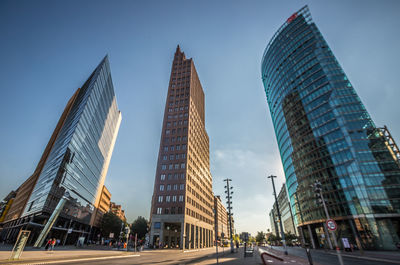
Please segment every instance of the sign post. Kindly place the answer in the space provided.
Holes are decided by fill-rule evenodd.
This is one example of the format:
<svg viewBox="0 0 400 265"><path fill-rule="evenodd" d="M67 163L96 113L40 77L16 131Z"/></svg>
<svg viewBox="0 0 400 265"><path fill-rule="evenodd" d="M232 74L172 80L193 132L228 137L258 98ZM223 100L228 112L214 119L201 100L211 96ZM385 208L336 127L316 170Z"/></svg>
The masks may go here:
<svg viewBox="0 0 400 265"><path fill-rule="evenodd" d="M27 230L20 230L18 237L14 246L10 257L9 260L14 260L19 259L22 253L28 239L31 231Z"/></svg>

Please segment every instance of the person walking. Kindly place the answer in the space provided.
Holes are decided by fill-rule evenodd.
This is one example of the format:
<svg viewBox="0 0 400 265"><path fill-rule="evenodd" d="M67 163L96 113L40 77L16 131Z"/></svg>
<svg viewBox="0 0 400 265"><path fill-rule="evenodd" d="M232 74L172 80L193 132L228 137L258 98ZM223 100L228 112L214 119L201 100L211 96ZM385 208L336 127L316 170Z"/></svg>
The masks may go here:
<svg viewBox="0 0 400 265"><path fill-rule="evenodd" d="M46 245L45 246L45 250L50 250L51 240L52 239L48 239Z"/></svg>
<svg viewBox="0 0 400 265"><path fill-rule="evenodd" d="M51 251L55 250L54 249L54 247L56 243L56 239L54 237L51 241Z"/></svg>

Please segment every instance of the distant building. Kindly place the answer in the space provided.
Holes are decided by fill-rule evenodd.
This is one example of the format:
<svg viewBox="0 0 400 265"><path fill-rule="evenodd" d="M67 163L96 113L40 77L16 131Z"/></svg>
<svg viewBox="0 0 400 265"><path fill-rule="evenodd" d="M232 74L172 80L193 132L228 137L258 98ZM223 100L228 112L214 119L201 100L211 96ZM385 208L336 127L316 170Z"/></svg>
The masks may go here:
<svg viewBox="0 0 400 265"><path fill-rule="evenodd" d="M276 207L276 203L274 203L272 208L269 213L271 227L271 231L274 235L279 236L278 219Z"/></svg>
<svg viewBox="0 0 400 265"><path fill-rule="evenodd" d="M110 211L111 201L111 194L106 187L106 186L103 185L103 186L99 202L98 203L95 208L95 213L93 216L94 220L93 222L94 226L98 227L102 226L101 225L102 218L104 214Z"/></svg>
<svg viewBox="0 0 400 265"><path fill-rule="evenodd" d="M62 196L67 196L68 200L49 233L48 237L64 238L68 230L73 230L68 236L67 244L75 243L79 236L89 237L95 220L93 216L94 210L100 199L105 179L121 120L121 114L118 109L112 81L108 57L106 56L91 74L82 87L78 88L67 104L34 172L19 188L14 201L4 220L4 229L1 234L1 239L15 241L20 228L31 230L31 235L27 244L33 243L41 232L43 226L48 220Z"/></svg>
<svg viewBox="0 0 400 265"><path fill-rule="evenodd" d="M110 205L110 211L117 216L124 222L126 222L125 212L126 211L122 210L122 206L120 205L118 205L113 202L111 202Z"/></svg>
<svg viewBox="0 0 400 265"><path fill-rule="evenodd" d="M286 188L285 184L283 184L281 189L278 195L278 203L282 221L283 223L283 229L285 233L290 233L296 235L298 234L294 225L294 222L290 208L289 200L287 195ZM278 236L281 236L280 233L279 219L277 211L276 202L275 202L272 209L269 214L271 223L271 228L273 233Z"/></svg>
<svg viewBox="0 0 400 265"><path fill-rule="evenodd" d="M229 238L228 221L228 215L226 209L222 203L220 197L221 196L214 196L214 209L216 209L215 224L215 232L221 240L226 240ZM222 234L224 235L222 238Z"/></svg>

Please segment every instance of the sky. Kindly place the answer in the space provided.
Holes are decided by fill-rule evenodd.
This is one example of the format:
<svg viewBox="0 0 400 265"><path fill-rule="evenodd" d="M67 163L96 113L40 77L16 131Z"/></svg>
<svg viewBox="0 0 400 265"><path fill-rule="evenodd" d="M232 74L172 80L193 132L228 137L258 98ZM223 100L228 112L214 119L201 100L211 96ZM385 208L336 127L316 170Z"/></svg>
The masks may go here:
<svg viewBox="0 0 400 265"><path fill-rule="evenodd" d="M400 53L399 17L400 1L303 1L299 0L275 1L270 0L254 1L153 1L15 1L1 0L0 5L0 147L0 199L19 186L32 174L67 102L77 88L81 86L104 56L109 55L112 77L122 121L105 183L112 195L112 201L122 205L130 223L138 216L149 217L163 116L173 55L178 44L188 57L193 59L206 96L206 129L210 138L210 160L214 194L224 195L224 178L231 178L233 189L233 211L237 233L245 231L254 234L270 227L268 214L274 202L271 183L267 176L272 174L277 176L276 187L280 189L285 180L277 144L261 79L260 65L264 49L275 32L291 14L308 4L314 21L324 36L377 126L387 125L395 140L400 141L400 129L398 103L400 92L398 84Z"/></svg>

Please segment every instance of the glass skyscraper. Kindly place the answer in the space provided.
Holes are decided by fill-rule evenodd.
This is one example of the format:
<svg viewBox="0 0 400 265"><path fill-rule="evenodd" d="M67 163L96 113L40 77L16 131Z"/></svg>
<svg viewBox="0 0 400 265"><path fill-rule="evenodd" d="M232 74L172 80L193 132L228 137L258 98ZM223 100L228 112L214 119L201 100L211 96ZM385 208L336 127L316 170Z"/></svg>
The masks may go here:
<svg viewBox="0 0 400 265"><path fill-rule="evenodd" d="M5 226L12 234L7 234L7 238L12 238L16 228L22 228L32 230L31 242L37 237L41 227L48 219L62 196L69 193L68 200L63 209L52 230L51 237L63 238L69 228L73 230L70 240L74 240L74 236L88 236L94 221L93 211L99 201L105 178L120 124L121 114L118 109L111 77L109 62L107 55L96 68L81 88L76 91L68 103L61 117L38 166L32 178L32 185L30 196L25 194L27 201L23 203L25 206L19 218L10 222Z"/></svg>
<svg viewBox="0 0 400 265"><path fill-rule="evenodd" d="M329 237L324 224L326 219L321 203L317 202L314 190L309 186L316 181L321 181L330 216L338 223L337 235L339 239L339 245L343 246L343 238L360 247L371 249L395 249L395 243L399 242L400 228L400 170L398 154L383 130L376 127L350 82L312 19L307 6L290 16L274 35L265 50L262 61L262 78L284 169L291 207L297 227L303 229L306 239L315 246L330 246Z"/></svg>

